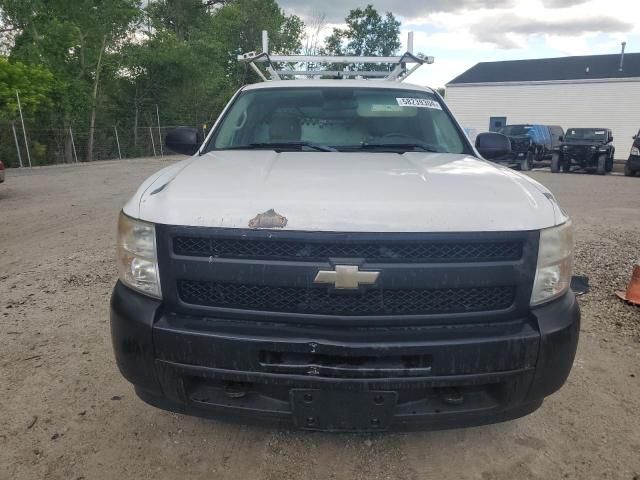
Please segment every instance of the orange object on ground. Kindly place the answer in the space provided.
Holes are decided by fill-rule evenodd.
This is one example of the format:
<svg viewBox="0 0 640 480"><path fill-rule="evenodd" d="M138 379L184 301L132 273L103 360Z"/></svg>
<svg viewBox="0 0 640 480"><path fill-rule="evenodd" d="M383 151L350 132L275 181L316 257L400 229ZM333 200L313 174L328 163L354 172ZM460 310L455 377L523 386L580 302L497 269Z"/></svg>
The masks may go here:
<svg viewBox="0 0 640 480"><path fill-rule="evenodd" d="M635 305L640 305L640 265L636 264L633 271L632 276L627 288L626 292L616 292L617 296L626 301Z"/></svg>

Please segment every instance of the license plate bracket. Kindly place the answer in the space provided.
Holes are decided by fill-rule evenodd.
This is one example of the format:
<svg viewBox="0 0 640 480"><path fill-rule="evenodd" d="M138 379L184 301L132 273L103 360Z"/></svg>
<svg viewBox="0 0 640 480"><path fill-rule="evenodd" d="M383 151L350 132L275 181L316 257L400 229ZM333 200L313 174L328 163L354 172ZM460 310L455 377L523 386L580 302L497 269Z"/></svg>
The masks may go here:
<svg viewBox="0 0 640 480"><path fill-rule="evenodd" d="M372 431L385 431L391 423L397 402L397 392L379 391L353 392L314 390L310 389L291 389L290 398L294 423L297 428L306 430L329 431L349 431L353 432Z"/></svg>

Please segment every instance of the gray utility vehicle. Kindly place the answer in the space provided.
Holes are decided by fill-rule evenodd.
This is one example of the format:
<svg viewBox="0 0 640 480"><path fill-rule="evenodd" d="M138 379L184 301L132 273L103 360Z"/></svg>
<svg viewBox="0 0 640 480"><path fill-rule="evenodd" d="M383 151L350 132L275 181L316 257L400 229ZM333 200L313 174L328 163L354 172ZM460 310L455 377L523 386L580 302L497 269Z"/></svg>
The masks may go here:
<svg viewBox="0 0 640 480"><path fill-rule="evenodd" d="M555 173L561 172L568 172L575 168L597 173L602 175L612 171L615 151L613 144L613 135L611 130L607 128L569 128L566 133L562 145L552 154L551 171Z"/></svg>

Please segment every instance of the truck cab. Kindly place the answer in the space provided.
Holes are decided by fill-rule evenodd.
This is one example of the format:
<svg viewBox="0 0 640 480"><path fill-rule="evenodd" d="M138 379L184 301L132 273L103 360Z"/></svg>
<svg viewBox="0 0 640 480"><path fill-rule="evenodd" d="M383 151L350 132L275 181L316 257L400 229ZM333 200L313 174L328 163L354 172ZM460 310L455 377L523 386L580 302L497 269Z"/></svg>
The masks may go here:
<svg viewBox="0 0 640 480"><path fill-rule="evenodd" d="M120 213L118 241L119 278L111 298L111 331L117 364L142 400L161 409L201 416L282 423L299 429L348 432L448 428L510 420L532 412L566 381L576 352L580 314L570 283L573 251L572 223L548 190L534 180L484 159L506 154L511 146L502 134L480 134L473 146L439 95L431 89L399 82L374 80L271 80L239 89L201 145L194 130L182 129L167 135L167 146L192 156L163 169L146 180Z"/></svg>

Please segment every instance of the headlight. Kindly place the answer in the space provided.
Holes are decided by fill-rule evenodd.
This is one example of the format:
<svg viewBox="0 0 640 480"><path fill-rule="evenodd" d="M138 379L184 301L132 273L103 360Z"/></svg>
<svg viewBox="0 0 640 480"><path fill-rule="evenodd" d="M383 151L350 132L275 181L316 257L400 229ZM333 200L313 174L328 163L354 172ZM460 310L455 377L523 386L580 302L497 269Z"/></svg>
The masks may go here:
<svg viewBox="0 0 640 480"><path fill-rule="evenodd" d="M144 294L157 298L161 298L161 293L155 239L155 228L153 224L148 223L133 219L121 213L119 218L118 229L117 257L120 280L128 286Z"/></svg>
<svg viewBox="0 0 640 480"><path fill-rule="evenodd" d="M596 150L597 147L595 146L591 146L591 150Z"/></svg>
<svg viewBox="0 0 640 480"><path fill-rule="evenodd" d="M563 295L570 287L573 265L573 228L570 220L562 225L542 230L540 236L536 274L531 299L532 306L541 304Z"/></svg>
<svg viewBox="0 0 640 480"><path fill-rule="evenodd" d="M640 149L637 147L632 147L630 155L631 154L633 156L640 156Z"/></svg>

